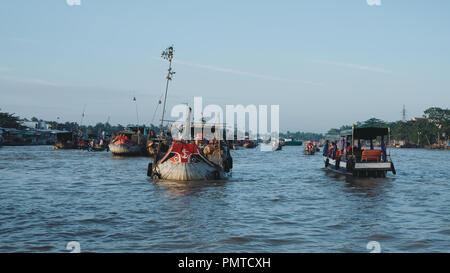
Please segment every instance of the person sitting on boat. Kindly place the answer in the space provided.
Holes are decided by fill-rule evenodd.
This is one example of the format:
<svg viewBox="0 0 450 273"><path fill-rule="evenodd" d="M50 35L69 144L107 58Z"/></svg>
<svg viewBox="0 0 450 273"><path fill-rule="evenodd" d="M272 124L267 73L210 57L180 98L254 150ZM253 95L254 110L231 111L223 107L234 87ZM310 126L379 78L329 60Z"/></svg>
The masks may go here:
<svg viewBox="0 0 450 273"><path fill-rule="evenodd" d="M214 141L212 140L210 140L208 146L207 144L203 150L203 153L206 155L212 154L214 151L215 150L214 145Z"/></svg>
<svg viewBox="0 0 450 273"><path fill-rule="evenodd" d="M310 151L312 147L311 146L311 141L308 141L307 144L306 150L309 151Z"/></svg>

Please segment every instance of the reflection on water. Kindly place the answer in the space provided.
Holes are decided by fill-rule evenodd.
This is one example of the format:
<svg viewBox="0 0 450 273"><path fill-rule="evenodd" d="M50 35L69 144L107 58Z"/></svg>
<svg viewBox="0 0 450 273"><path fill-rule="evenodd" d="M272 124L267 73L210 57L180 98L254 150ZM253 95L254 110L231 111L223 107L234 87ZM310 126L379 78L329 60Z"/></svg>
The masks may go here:
<svg viewBox="0 0 450 273"><path fill-rule="evenodd" d="M450 252L449 168L440 163L450 161L449 151L407 150L392 150L392 156L398 172L396 176L390 175L384 179L348 177L325 169L320 154L313 156L302 156L302 147L285 147L279 152L262 152L257 149L233 151L234 165L232 177L225 181L191 182L153 182L146 177L148 159L140 157L125 158L113 156L109 153L71 150L54 150L46 146L31 147L4 147L0 149L0 252L30 251L35 252L64 252L68 241L79 241L83 251L90 252L311 252L367 252L366 245L369 241L379 241L383 252Z"/></svg>
<svg viewBox="0 0 450 273"><path fill-rule="evenodd" d="M206 190L210 187L224 187L226 181L192 181L188 182L172 181L161 181L157 182L153 182L159 187L166 189L168 196L184 196L195 195L199 193L204 190ZM151 181L151 179L148 180Z"/></svg>
<svg viewBox="0 0 450 273"><path fill-rule="evenodd" d="M350 175L345 175L334 172L328 169L324 168L324 171L327 177L328 177L333 181L340 181L345 182L345 186L354 192L365 193L367 197L373 197L376 195L381 194L386 191L390 189L395 180L395 176L388 177L384 178L378 178L366 177L368 178L360 177L354 177Z"/></svg>

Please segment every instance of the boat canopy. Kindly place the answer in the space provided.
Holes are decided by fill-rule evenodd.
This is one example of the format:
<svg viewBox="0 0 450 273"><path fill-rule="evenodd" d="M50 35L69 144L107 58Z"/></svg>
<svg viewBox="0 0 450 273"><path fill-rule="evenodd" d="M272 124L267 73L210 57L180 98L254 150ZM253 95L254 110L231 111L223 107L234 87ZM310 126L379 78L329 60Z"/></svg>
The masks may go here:
<svg viewBox="0 0 450 273"><path fill-rule="evenodd" d="M328 140L332 141L336 141L340 139L340 135L331 135L327 134L326 136L325 134L325 139ZM351 136L351 132L350 130L350 134Z"/></svg>
<svg viewBox="0 0 450 273"><path fill-rule="evenodd" d="M354 138L359 139L364 139L369 140L374 139L380 136L385 136L389 134L389 128L373 127L368 127L364 128L354 128L353 130L353 134ZM352 130L350 129L351 130L346 130L341 132L341 136L352 136Z"/></svg>

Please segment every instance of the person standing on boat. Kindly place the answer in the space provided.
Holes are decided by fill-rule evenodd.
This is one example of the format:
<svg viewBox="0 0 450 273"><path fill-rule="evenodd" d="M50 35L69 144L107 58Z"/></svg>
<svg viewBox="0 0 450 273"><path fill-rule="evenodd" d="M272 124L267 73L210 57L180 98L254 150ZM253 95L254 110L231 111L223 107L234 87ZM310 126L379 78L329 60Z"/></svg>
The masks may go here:
<svg viewBox="0 0 450 273"><path fill-rule="evenodd" d="M352 149L352 147L349 142L346 143L347 147L347 154L350 154Z"/></svg>
<svg viewBox="0 0 450 273"><path fill-rule="evenodd" d="M331 142L330 149L329 147L328 153L331 158L334 150L335 142Z"/></svg>

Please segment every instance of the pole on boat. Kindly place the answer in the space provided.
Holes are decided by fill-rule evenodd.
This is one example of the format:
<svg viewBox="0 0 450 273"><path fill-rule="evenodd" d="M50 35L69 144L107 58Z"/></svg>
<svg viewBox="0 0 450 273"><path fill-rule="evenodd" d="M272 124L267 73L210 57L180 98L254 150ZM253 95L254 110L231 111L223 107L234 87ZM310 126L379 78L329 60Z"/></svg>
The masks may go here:
<svg viewBox="0 0 450 273"><path fill-rule="evenodd" d="M136 113L137 122L137 126L139 126L139 120L138 109L137 100L135 96L133 98L133 102L135 103Z"/></svg>
<svg viewBox="0 0 450 273"><path fill-rule="evenodd" d="M352 148L351 146L352 153L352 157L355 158L354 151L354 147L353 149L354 145L354 131L355 127L353 123L352 126Z"/></svg>
<svg viewBox="0 0 450 273"><path fill-rule="evenodd" d="M387 149L388 145L390 145L391 131L390 127L388 127L388 142L386 146ZM389 158L390 156L390 149L389 151Z"/></svg>
<svg viewBox="0 0 450 273"><path fill-rule="evenodd" d="M160 128L160 133L162 133L163 126L165 113L166 109L166 104L168 89L169 83L172 79L172 77L175 73L172 69L171 64L172 66L173 54L174 50L172 45L164 50L161 55L162 58L169 61L169 64L168 73L166 77L167 81L166 80L166 85L164 101L163 108L161 123Z"/></svg>
<svg viewBox="0 0 450 273"><path fill-rule="evenodd" d="M83 122L83 120L85 116L86 104L85 104L83 108L82 116L81 119L80 123L79 130L81 133L82 135L82 130L81 130Z"/></svg>
<svg viewBox="0 0 450 273"><path fill-rule="evenodd" d="M161 55L162 58L169 61L169 64L168 73L166 77L166 86L164 100L163 108L162 113L162 117L160 127L160 134L159 143L156 154L155 155L154 163L156 164L161 149L163 132L164 118L166 109L166 105L168 90L169 83L172 79L172 77L175 73L172 69L171 65L172 65L173 56L174 50L172 45L164 50Z"/></svg>
<svg viewBox="0 0 450 273"><path fill-rule="evenodd" d="M138 108L136 97L134 95L133 100L134 104L135 102L136 112L137 122L136 126L137 126L138 139L138 143L139 145L141 144L140 135L139 121Z"/></svg>

